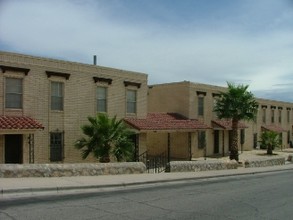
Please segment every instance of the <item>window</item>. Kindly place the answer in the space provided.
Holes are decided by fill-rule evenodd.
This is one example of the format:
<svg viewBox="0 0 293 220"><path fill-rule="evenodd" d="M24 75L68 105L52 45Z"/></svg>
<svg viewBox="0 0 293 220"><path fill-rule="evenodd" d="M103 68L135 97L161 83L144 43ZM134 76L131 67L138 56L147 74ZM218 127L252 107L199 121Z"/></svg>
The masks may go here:
<svg viewBox="0 0 293 220"><path fill-rule="evenodd" d="M198 131L198 148L200 149L204 149L206 146L206 132L204 131Z"/></svg>
<svg viewBox="0 0 293 220"><path fill-rule="evenodd" d="M257 139L257 133L254 133L253 136L253 148L256 149L257 147L258 140Z"/></svg>
<svg viewBox="0 0 293 220"><path fill-rule="evenodd" d="M287 110L287 123L290 123L290 110Z"/></svg>
<svg viewBox="0 0 293 220"><path fill-rule="evenodd" d="M275 121L274 113L274 109L272 109L271 112L271 123L274 123Z"/></svg>
<svg viewBox="0 0 293 220"><path fill-rule="evenodd" d="M21 109L22 107L22 96L23 92L22 79L16 78L6 78L5 83L5 106L6 108Z"/></svg>
<svg viewBox="0 0 293 220"><path fill-rule="evenodd" d="M107 88L105 87L97 87L97 112L107 112Z"/></svg>
<svg viewBox="0 0 293 220"><path fill-rule="evenodd" d="M50 135L50 160L51 162L55 162L62 161L63 159L63 132L51 132Z"/></svg>
<svg viewBox="0 0 293 220"><path fill-rule="evenodd" d="M245 131L246 130L242 129L240 131L240 142L242 146L245 142Z"/></svg>
<svg viewBox="0 0 293 220"><path fill-rule="evenodd" d="M262 118L263 123L266 123L266 108L262 108L264 109L261 111L263 111Z"/></svg>
<svg viewBox="0 0 293 220"><path fill-rule="evenodd" d="M137 95L135 90L127 90L127 113L136 113L136 109Z"/></svg>
<svg viewBox="0 0 293 220"><path fill-rule="evenodd" d="M282 110L280 108L279 111L278 110L279 114L278 120L280 124L282 121Z"/></svg>
<svg viewBox="0 0 293 220"><path fill-rule="evenodd" d="M204 97L200 96L199 98L198 96L198 116L203 116L204 114Z"/></svg>
<svg viewBox="0 0 293 220"><path fill-rule="evenodd" d="M51 82L51 110L63 110L63 83L61 82Z"/></svg>

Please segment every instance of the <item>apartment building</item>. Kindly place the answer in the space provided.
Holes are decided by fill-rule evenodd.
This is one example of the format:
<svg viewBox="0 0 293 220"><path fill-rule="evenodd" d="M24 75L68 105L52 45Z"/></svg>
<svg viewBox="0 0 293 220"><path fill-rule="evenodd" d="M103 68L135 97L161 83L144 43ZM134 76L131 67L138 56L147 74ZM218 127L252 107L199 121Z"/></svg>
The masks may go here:
<svg viewBox="0 0 293 220"><path fill-rule="evenodd" d="M6 52L0 52L0 150L0 163L37 163L84 162L95 161L92 157L83 162L80 152L73 147L76 140L82 136L80 126L87 123L87 117L95 115L99 112L107 113L110 117L125 118L146 118L147 112L147 75L142 73L128 71L105 67L31 56ZM145 142L139 140L142 147Z"/></svg>
<svg viewBox="0 0 293 220"><path fill-rule="evenodd" d="M173 157L184 159L215 155L226 155L229 151L231 127L231 122L226 120L220 120L212 110L221 92L227 91L227 88L184 81L182 82L168 83L149 86L148 95L148 112L175 112L191 120L196 120L211 128L196 130L190 133L191 137L188 142L185 136L178 130L172 134L176 142L171 146L171 153L173 150ZM259 147L259 139L262 131L267 130L272 130L280 133L282 140L282 147L287 148L291 146L289 144L292 139L293 111L293 103L284 102L257 98L259 104L259 108L256 122L250 122L242 121L239 125L239 151L248 150ZM163 135L159 134L151 134L148 139L148 146L154 154L166 150L166 140L159 150L157 143L161 142L167 138Z"/></svg>

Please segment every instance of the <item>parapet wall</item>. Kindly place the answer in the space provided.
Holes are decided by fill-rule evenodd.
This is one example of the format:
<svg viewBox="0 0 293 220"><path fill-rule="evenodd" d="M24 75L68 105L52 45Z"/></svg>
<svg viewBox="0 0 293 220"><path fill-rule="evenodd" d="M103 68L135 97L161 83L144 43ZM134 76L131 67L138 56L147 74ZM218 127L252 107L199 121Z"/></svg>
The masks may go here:
<svg viewBox="0 0 293 220"><path fill-rule="evenodd" d="M239 164L235 161L171 161L169 164L170 173L171 172L193 172L202 171L217 170L236 169L237 169L238 165Z"/></svg>
<svg viewBox="0 0 293 220"><path fill-rule="evenodd" d="M140 162L123 162L121 163L92 163L70 164L0 164L0 177L10 178L21 177L50 177L73 176L92 176L105 175L128 174L137 174L146 172L146 167L144 163Z"/></svg>

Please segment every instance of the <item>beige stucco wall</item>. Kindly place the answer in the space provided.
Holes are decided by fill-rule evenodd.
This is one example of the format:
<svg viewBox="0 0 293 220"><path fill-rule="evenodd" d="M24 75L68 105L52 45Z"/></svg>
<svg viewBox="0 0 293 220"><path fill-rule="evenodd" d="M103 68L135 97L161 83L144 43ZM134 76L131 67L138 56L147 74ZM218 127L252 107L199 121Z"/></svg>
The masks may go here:
<svg viewBox="0 0 293 220"><path fill-rule="evenodd" d="M126 117L130 117L145 118L147 113L147 75L142 73L78 63L30 56L4 52L0 52L0 65L31 69L27 75L21 72L8 71L0 73L0 85L5 85L4 83L5 77L17 77L23 79L23 109L17 110L5 109L4 100L5 92L2 86L0 90L0 115L20 115L29 116L35 119L45 127L43 131L37 131L35 134L35 163L46 163L50 162L49 139L49 132L58 130L64 132L64 162L87 162L92 160L84 161L81 160L80 151L77 151L73 146L76 139L82 136L80 126L87 123L87 116L92 116L96 115L96 88L98 84L108 88L108 107L107 111L108 115L112 117L116 115L118 119ZM64 82L64 111L54 111L50 110L50 86L52 81ZM126 114L126 93L127 89L137 90L137 113L133 115ZM69 79L58 76L47 77L46 71L60 72L70 74ZM94 83L93 77L112 78L112 84L101 82ZM134 85L125 86L124 81L140 83L140 87ZM0 158L3 158L3 145L0 141ZM26 155L25 158L25 163L28 162ZM26 148L24 153L28 154Z"/></svg>

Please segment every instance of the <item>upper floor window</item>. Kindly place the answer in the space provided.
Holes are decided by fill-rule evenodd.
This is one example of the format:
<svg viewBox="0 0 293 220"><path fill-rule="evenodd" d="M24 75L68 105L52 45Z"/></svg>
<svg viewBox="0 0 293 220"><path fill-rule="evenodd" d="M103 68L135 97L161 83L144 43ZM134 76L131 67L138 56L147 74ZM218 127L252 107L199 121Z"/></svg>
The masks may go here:
<svg viewBox="0 0 293 220"><path fill-rule="evenodd" d="M64 94L63 88L64 86L62 82L51 82L51 110L63 110L63 92Z"/></svg>
<svg viewBox="0 0 293 220"><path fill-rule="evenodd" d="M287 109L287 123L290 123L290 111L291 110Z"/></svg>
<svg viewBox="0 0 293 220"><path fill-rule="evenodd" d="M18 78L6 78L5 81L5 107L8 108L18 109L22 109L23 102L22 99L23 101L22 95L23 97L23 83L22 79Z"/></svg>
<svg viewBox="0 0 293 220"><path fill-rule="evenodd" d="M279 115L278 120L280 124L282 121L282 110L280 109L278 111L279 113Z"/></svg>
<svg viewBox="0 0 293 220"><path fill-rule="evenodd" d="M99 86L98 88L97 86L97 112L107 112L107 89L108 88Z"/></svg>
<svg viewBox="0 0 293 220"><path fill-rule="evenodd" d="M127 113L136 113L136 108L137 98L137 94L136 90L127 90Z"/></svg>
<svg viewBox="0 0 293 220"><path fill-rule="evenodd" d="M271 111L271 123L274 123L275 122L275 118L274 114L275 112L273 108Z"/></svg>
<svg viewBox="0 0 293 220"><path fill-rule="evenodd" d="M265 123L266 123L266 108L263 108L262 111L262 122Z"/></svg>
<svg viewBox="0 0 293 220"><path fill-rule="evenodd" d="M198 116L204 116L204 97L200 96L198 98Z"/></svg>

